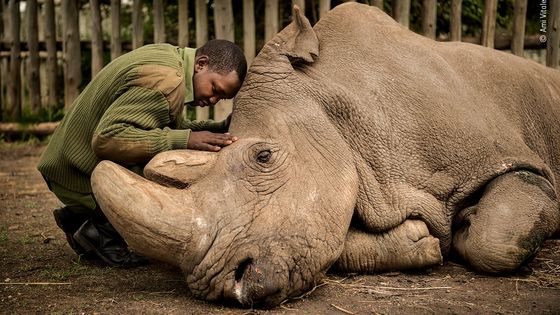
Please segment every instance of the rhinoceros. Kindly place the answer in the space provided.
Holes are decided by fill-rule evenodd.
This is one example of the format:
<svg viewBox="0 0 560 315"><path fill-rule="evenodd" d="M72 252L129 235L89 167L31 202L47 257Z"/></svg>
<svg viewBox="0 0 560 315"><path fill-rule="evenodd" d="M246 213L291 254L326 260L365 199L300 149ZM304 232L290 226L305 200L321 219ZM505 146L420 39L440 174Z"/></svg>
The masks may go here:
<svg viewBox="0 0 560 315"><path fill-rule="evenodd" d="M339 5L313 26L295 7L293 22L269 41L255 59L235 100L230 130L240 140L216 153L185 150L159 153L144 169L145 179L112 162L102 161L93 172L92 187L102 210L132 248L146 255L181 267L190 291L197 297L209 300L235 300L245 306L256 305L272 306L308 290L330 269L345 272L373 273L391 270L418 269L441 264L443 259L455 253L474 269L491 275L512 272L533 258L544 240L555 232L559 226L560 130L560 72L510 54L470 44L436 42L403 28L378 8L354 3Z"/></svg>

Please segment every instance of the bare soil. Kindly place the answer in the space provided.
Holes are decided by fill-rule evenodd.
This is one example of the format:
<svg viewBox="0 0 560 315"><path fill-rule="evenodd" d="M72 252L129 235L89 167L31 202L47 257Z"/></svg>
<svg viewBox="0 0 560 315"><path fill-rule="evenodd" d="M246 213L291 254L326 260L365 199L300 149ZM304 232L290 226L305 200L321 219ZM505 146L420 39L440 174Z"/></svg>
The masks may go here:
<svg viewBox="0 0 560 315"><path fill-rule="evenodd" d="M52 210L61 205L49 191L35 167L44 145L1 143L0 148L0 313L13 314L29 313L54 314L63 313L140 314L248 314L393 314L397 313L418 314L463 314L467 313L486 314L560 314L560 240L548 240L535 260L516 274L502 277L494 277L476 273L458 263L450 262L426 271L407 273L390 273L375 275L345 275L331 274L310 293L269 310L254 310L240 309L233 305L213 304L193 298L183 281L180 271L171 266L155 261L144 267L133 269L108 268L94 262L78 261L52 217Z"/></svg>

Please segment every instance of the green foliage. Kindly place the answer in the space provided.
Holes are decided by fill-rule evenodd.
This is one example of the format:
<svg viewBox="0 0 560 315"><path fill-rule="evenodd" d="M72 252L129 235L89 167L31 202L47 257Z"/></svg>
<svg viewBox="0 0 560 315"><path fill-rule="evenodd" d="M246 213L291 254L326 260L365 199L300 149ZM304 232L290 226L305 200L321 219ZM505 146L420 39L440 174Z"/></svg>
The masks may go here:
<svg viewBox="0 0 560 315"><path fill-rule="evenodd" d="M60 104L53 107L49 107L45 106L40 108L37 112L32 112L29 106L25 106L22 111L22 119L18 122L25 124L29 124L49 121L57 121L63 118L64 112L64 107Z"/></svg>

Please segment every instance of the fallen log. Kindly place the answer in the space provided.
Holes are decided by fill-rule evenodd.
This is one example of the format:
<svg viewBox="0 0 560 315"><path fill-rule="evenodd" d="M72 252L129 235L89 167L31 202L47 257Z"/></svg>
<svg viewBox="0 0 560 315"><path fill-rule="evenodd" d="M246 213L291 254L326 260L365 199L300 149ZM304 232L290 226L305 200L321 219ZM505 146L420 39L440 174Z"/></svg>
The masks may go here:
<svg viewBox="0 0 560 315"><path fill-rule="evenodd" d="M0 123L0 132L4 137L8 139L15 138L20 138L24 135L31 135L39 137L46 136L52 134L60 122L45 122L43 123L33 124L11 123Z"/></svg>

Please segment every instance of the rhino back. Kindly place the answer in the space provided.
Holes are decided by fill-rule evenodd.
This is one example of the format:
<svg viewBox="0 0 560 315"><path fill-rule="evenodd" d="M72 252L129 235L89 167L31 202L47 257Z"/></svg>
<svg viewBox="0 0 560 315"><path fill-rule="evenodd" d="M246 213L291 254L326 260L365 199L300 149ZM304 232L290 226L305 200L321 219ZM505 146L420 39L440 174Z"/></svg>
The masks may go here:
<svg viewBox="0 0 560 315"><path fill-rule="evenodd" d="M460 43L438 43L407 30L377 8L349 3L337 7L314 27L320 42L320 56L308 73L327 85L329 90L343 98L338 104L348 114L339 123L339 128L351 145L369 164L376 176L384 182L405 181L415 187L427 190L440 200L454 203L498 175L516 169L528 169L546 176L554 185L560 174L560 75L556 71L512 55L475 45Z"/></svg>

